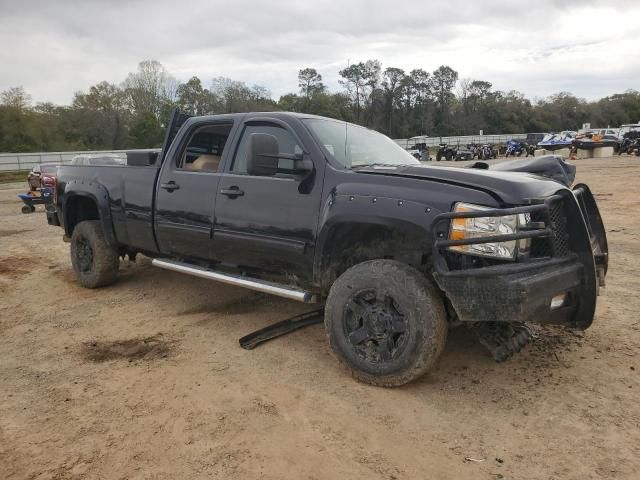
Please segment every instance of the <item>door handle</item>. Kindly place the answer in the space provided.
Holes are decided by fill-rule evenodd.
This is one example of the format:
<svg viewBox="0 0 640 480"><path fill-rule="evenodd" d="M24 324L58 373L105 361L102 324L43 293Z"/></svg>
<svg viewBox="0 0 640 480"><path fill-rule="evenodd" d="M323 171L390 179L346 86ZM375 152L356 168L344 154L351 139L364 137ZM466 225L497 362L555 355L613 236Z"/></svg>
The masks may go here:
<svg viewBox="0 0 640 480"><path fill-rule="evenodd" d="M244 195L244 191L240 190L238 186L233 186L227 189L222 189L220 190L220 194L225 195L232 199Z"/></svg>
<svg viewBox="0 0 640 480"><path fill-rule="evenodd" d="M180 188L180 186L173 181L170 181L166 183L162 183L160 186L161 188L166 190L169 192L171 192Z"/></svg>

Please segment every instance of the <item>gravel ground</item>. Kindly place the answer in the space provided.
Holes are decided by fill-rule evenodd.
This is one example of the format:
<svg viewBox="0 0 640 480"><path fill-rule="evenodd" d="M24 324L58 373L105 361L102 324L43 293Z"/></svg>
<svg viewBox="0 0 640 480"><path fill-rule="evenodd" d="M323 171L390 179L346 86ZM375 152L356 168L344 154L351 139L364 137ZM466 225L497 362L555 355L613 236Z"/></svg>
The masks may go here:
<svg viewBox="0 0 640 480"><path fill-rule="evenodd" d="M409 478L546 479L638 478L640 451L639 352L640 338L640 281L636 262L640 260L639 158L622 158L578 161L578 180L588 183L597 196L609 237L610 271L593 326L586 333L546 327L524 351L506 363L496 364L465 328L452 331L445 352L435 371L418 382L399 389L374 388L354 382L332 357L320 324L246 352L236 342L246 333L309 308L296 303L153 268L144 257L135 264L123 262L118 284L94 291L82 289L75 283L61 229L47 226L43 211L23 216L15 196L24 185L0 185L0 477L8 479L144 478L163 479L219 478L224 479L405 479Z"/></svg>

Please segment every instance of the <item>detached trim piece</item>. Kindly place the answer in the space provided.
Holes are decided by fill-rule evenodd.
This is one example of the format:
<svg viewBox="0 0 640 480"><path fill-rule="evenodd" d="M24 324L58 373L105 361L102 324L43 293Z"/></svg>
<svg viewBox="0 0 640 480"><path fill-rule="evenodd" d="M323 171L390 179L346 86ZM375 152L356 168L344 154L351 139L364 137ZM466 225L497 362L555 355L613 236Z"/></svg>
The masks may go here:
<svg viewBox="0 0 640 480"><path fill-rule="evenodd" d="M306 303L317 303L317 298L312 293L292 288L278 284L258 279L225 273L218 272L208 269L177 261L161 259L152 259L152 265L161 268L198 277L238 286Z"/></svg>

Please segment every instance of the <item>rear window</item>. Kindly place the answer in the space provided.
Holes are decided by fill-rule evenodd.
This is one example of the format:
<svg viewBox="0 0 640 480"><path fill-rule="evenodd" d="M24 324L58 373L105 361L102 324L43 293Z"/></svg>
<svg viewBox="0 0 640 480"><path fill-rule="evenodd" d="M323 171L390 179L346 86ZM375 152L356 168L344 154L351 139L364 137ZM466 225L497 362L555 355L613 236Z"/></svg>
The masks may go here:
<svg viewBox="0 0 640 480"><path fill-rule="evenodd" d="M53 174L57 173L57 165L42 165L41 168L41 172L44 173L49 174Z"/></svg>

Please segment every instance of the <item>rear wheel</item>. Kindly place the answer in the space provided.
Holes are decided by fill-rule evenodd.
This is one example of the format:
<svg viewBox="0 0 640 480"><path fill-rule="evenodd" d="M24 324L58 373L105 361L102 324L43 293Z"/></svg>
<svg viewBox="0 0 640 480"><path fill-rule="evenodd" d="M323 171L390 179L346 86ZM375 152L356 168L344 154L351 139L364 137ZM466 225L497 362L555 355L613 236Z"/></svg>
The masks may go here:
<svg viewBox="0 0 640 480"><path fill-rule="evenodd" d="M333 352L349 369L356 379L369 384L390 387L403 385L421 376L433 367L444 348L447 335L447 321L443 303L436 289L423 274L408 265L392 260L373 260L356 265L345 272L333 283L325 307L325 327Z"/></svg>
<svg viewBox="0 0 640 480"><path fill-rule="evenodd" d="M95 288L104 286L114 283L117 277L119 262L117 251L106 242L101 225L99 221L84 221L77 224L72 234L70 252L72 265L78 281L84 288Z"/></svg>

